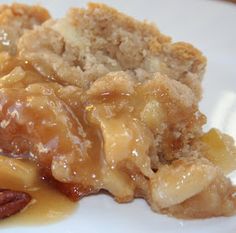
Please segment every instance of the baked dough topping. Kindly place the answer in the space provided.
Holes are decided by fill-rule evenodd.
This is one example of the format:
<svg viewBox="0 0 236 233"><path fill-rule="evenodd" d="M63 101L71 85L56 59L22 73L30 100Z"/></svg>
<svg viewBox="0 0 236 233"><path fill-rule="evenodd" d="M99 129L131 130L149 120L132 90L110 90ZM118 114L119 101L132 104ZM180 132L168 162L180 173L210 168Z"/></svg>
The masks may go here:
<svg viewBox="0 0 236 233"><path fill-rule="evenodd" d="M0 8L0 25L6 36L8 43L3 38L0 56L0 147L2 155L20 159L37 164L40 176L74 201L84 196L104 190L108 191L118 202L127 202L139 197L145 198L154 211L184 218L201 218L234 214L236 209L235 188L225 175L236 168L236 150L232 139L215 129L207 133L203 132L202 127L206 122L206 117L198 110L198 104L201 97L201 82L207 61L198 49L184 42L173 43L169 37L162 35L154 25L137 21L105 5L90 3L87 9L71 9L65 17L57 20L51 19L47 11L41 8L15 4ZM17 28L18 33L12 37L10 31Z"/></svg>

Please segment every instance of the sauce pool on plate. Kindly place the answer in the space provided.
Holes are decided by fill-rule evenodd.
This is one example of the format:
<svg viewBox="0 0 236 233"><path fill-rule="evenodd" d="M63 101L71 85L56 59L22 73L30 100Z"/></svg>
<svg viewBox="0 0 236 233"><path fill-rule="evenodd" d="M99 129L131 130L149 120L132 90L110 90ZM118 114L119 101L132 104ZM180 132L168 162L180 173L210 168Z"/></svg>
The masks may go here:
<svg viewBox="0 0 236 233"><path fill-rule="evenodd" d="M52 223L63 219L72 214L75 209L77 205L71 201L65 196L41 179L39 178L41 177L33 174L37 172L37 168L32 162L26 161L16 161L12 159L0 156L1 164L9 164L2 170L0 165L0 183L1 188L8 189L25 192L31 195L32 199L30 203L20 212L16 214L5 219L0 220L0 228L5 226L9 227L9 225L17 226L22 225L39 225ZM11 169L17 172L11 172ZM24 173L25 171L31 174ZM28 175L29 177L25 177Z"/></svg>

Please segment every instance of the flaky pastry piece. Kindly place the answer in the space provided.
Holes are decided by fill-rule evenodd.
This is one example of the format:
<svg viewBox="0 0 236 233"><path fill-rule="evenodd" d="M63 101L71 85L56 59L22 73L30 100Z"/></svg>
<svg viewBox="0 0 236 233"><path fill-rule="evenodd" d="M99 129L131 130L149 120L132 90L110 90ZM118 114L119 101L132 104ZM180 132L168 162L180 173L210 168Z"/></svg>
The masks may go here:
<svg viewBox="0 0 236 233"><path fill-rule="evenodd" d="M139 197L145 198L154 211L185 218L201 218L234 214L236 209L235 188L225 174L236 168L229 163L236 165L234 142L228 137L214 130L206 134L202 133L202 126L206 121L206 117L197 109L201 91L200 84L206 61L199 51L186 43L171 43L170 38L163 35L153 25L139 22L102 4L90 4L88 9L72 9L64 19L50 20L41 25L23 33L18 42L18 50L16 56L11 56L6 51L0 54L1 65L0 70L0 148L3 154L14 157L18 156L36 162L43 177L73 200L77 200L86 195L104 190L108 191L118 202L127 202ZM221 160L216 159L220 154ZM217 139L217 146L213 143Z"/></svg>
<svg viewBox="0 0 236 233"><path fill-rule="evenodd" d="M28 29L32 29L36 25L40 25L45 21L50 18L50 16L47 10L39 6L29 6L22 4L15 3L10 6L8 5L0 5L0 41L1 47L0 45L1 50L6 50L10 52L8 53L15 54L16 52L16 48L18 39L22 35L24 31Z"/></svg>
<svg viewBox="0 0 236 233"><path fill-rule="evenodd" d="M156 26L149 23L138 21L119 12L105 5L101 4L90 3L87 9L71 9L65 18L46 22L43 26L24 34L19 44L20 56L31 63L39 72L45 76L64 84L70 84L85 88L87 89L94 80L112 71L125 71L135 78L136 80L143 81L150 78L155 72L160 72L189 86L199 100L201 93L200 82L205 69L206 61L205 57L195 48L191 45L183 42L172 43L170 38L160 33Z"/></svg>

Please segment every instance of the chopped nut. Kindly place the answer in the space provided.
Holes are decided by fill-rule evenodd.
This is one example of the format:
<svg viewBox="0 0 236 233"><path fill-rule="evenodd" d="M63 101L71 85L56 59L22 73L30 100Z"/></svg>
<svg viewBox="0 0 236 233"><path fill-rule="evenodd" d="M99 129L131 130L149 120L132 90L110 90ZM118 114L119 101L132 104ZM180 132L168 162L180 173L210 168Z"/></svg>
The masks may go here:
<svg viewBox="0 0 236 233"><path fill-rule="evenodd" d="M24 192L14 191L6 189L0 189L0 219L6 218L19 212L31 201L31 196L28 194Z"/></svg>

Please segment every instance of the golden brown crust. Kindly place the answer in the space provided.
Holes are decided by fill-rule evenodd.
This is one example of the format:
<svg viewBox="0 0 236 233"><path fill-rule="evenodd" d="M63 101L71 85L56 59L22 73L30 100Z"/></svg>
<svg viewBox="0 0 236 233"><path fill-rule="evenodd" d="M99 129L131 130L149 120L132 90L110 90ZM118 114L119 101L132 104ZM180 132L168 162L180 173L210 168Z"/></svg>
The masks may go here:
<svg viewBox="0 0 236 233"><path fill-rule="evenodd" d="M171 52L170 52L173 59L176 59L181 62L187 62L192 61L191 71L194 73L198 72L198 66L202 64L203 65L207 64L206 63L206 59L202 54L200 51L190 44L185 42L178 42L172 44L170 50L171 48Z"/></svg>
<svg viewBox="0 0 236 233"><path fill-rule="evenodd" d="M190 60L194 59L199 61L200 63L204 63L206 60L202 55L200 51L195 48L190 44L183 42L180 42L172 44L172 55L173 57L184 61L189 60Z"/></svg>
<svg viewBox="0 0 236 233"><path fill-rule="evenodd" d="M112 71L125 71L139 82L149 79L157 72L165 74L172 79L178 80L191 88L199 101L201 94L201 81L206 65L206 60L199 50L184 42L172 43L170 38L160 33L155 25L145 22L141 22L123 14L114 9L102 4L90 3L86 9L75 8L70 10L68 14L65 18L48 22L41 27L24 35L19 44L20 56L30 62L36 67L35 60L39 62L45 67L51 66L49 70L55 73L58 80L64 80L65 83L76 84L67 77L76 77L78 85L86 89L97 79ZM29 46L31 41L37 36L39 44L41 40L43 40L49 29L55 32L55 36L50 38L44 45L45 48L43 58L35 46ZM59 36L64 42L64 51L58 55L51 49L56 43L60 44ZM63 63L68 65L67 69L62 72L58 67ZM52 63L50 57L57 57Z"/></svg>
<svg viewBox="0 0 236 233"><path fill-rule="evenodd" d="M69 13L70 17L75 25L79 25L80 23L80 19L78 15L92 17L96 14L101 24L101 27L106 27L108 23L112 22L118 26L125 27L125 29L131 32L135 32L140 31L143 36L147 35L150 36L150 35L155 36L155 37L159 43L165 43L170 42L171 38L160 33L160 32L156 27L155 25L149 23L143 22L138 21L133 18L122 13L115 9L108 6L104 4L98 3L89 3L87 7L87 9L84 9L72 8Z"/></svg>
<svg viewBox="0 0 236 233"><path fill-rule="evenodd" d="M29 20L33 18L38 24L40 24L50 18L49 12L44 8L40 6L29 6L24 4L14 3L11 6L7 5L1 5L0 8L0 24L2 25L11 24L13 20L14 22L16 19L17 18L22 17L26 19L28 18ZM25 25L28 24L27 27L31 26L29 27L33 26L29 24L31 22L25 20Z"/></svg>
<svg viewBox="0 0 236 233"><path fill-rule="evenodd" d="M11 6L7 5L0 5L0 34L1 32L0 46L1 50L5 50L12 54L16 54L16 45L19 38L23 33L27 28L27 30L32 29L35 25L39 25L46 20L50 18L50 16L47 10L39 6L26 6L28 5L14 3Z"/></svg>

